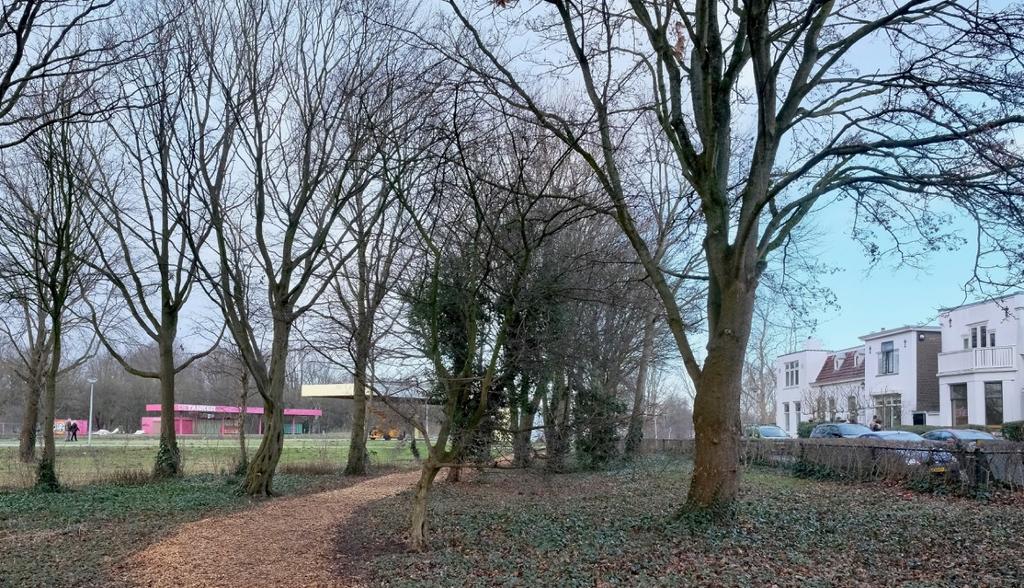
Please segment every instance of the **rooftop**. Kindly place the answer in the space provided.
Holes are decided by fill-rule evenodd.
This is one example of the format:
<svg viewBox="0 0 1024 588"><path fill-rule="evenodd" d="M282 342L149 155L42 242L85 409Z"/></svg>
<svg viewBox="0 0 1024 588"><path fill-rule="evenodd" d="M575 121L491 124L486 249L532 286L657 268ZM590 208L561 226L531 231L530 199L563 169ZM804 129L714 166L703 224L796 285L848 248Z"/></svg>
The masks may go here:
<svg viewBox="0 0 1024 588"><path fill-rule="evenodd" d="M864 354L861 347L857 347L835 353L827 357L812 385L842 382L863 379L865 374ZM837 356L840 364L836 366Z"/></svg>
<svg viewBox="0 0 1024 588"><path fill-rule="evenodd" d="M941 333L941 327L937 325L906 325L900 327L888 329L883 328L878 331L861 336L861 340L866 340L878 338L894 334L911 331L915 332L919 331Z"/></svg>

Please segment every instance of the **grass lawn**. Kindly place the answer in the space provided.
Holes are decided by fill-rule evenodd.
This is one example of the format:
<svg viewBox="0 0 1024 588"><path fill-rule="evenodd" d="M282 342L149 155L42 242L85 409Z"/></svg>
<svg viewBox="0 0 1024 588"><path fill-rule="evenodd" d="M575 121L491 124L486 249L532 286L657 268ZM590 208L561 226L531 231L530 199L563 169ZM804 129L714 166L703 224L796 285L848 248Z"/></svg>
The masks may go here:
<svg viewBox="0 0 1024 588"><path fill-rule="evenodd" d="M688 465L675 462L653 462L615 472L553 476L515 472L488 473L482 480L455 485L438 484L431 509L432 549L424 554L407 553L398 544L408 521L409 493L371 505L357 527L339 529L336 546L345 552L360 544L360 559L366 560L366 581L373 585L406 586L823 586L1024 586L1024 557L1021 549L1024 521L1020 496L1007 496L987 501L919 494L888 486L797 479L775 471L754 469L745 473L735 526L717 527L682 521L675 516L689 480Z"/></svg>
<svg viewBox="0 0 1024 588"><path fill-rule="evenodd" d="M75 443L57 442L57 472L62 484L76 486L104 481L121 472L147 472L151 470L157 449L157 440L149 438L128 437L99 439L94 437L92 448L83 441ZM286 436L281 462L282 471L300 471L309 468L325 471L342 469L347 459L349 439ZM179 441L186 475L231 473L237 460L238 447L236 439L209 439L181 437ZM18 463L16 445L0 446L0 488L28 488L35 482L35 467ZM368 441L372 464L399 467L412 464L414 459L407 441ZM248 438L247 448L251 456L256 450L260 440L258 436Z"/></svg>

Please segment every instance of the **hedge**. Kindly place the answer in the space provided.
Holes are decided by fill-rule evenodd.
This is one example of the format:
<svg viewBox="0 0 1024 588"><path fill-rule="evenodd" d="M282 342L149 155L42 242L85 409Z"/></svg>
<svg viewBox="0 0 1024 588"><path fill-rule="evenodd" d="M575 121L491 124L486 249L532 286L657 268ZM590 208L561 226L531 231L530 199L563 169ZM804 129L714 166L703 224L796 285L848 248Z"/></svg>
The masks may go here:
<svg viewBox="0 0 1024 588"><path fill-rule="evenodd" d="M799 438L809 438L812 431L817 425L822 423L816 422L812 422L808 421L798 423L798 427L797 434Z"/></svg>
<svg viewBox="0 0 1024 588"><path fill-rule="evenodd" d="M1009 441L1018 441L1016 442L1024 441L1024 421L1012 421L1003 423L1002 428L1002 433L1005 439Z"/></svg>

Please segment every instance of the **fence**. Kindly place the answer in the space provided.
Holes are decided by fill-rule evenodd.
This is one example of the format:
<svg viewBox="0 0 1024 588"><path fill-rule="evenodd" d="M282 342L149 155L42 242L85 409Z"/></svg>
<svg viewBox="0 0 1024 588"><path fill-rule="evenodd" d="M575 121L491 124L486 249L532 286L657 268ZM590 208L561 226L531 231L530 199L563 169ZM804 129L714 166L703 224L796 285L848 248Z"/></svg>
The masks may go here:
<svg viewBox="0 0 1024 588"><path fill-rule="evenodd" d="M1024 490L1024 444L1001 441L986 441L977 443L952 445L883 441L875 439L791 439L787 440L743 440L742 445L742 459L745 464L781 468L803 475L862 481L875 480L901 481L915 484L942 485L958 491L975 492L998 488ZM645 440L644 449L649 452L693 457L693 440Z"/></svg>

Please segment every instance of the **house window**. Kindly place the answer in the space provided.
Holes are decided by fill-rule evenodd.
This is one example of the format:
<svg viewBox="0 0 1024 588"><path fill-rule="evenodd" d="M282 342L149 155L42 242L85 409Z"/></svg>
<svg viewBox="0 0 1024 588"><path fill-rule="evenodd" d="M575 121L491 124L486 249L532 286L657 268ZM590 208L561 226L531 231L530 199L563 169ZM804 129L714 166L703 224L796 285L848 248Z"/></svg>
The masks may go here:
<svg viewBox="0 0 1024 588"><path fill-rule="evenodd" d="M829 414L829 420L835 422L837 415L837 403L835 398L828 398Z"/></svg>
<svg viewBox="0 0 1024 588"><path fill-rule="evenodd" d="M1003 422L1003 397L1002 382L987 382L984 384L985 398L985 421L986 425L1001 425Z"/></svg>
<svg viewBox="0 0 1024 588"><path fill-rule="evenodd" d="M926 425L926 413L922 412L915 412L912 416L912 424L915 426L921 426Z"/></svg>
<svg viewBox="0 0 1024 588"><path fill-rule="evenodd" d="M891 341L881 343L881 350L878 356L878 375L888 375L898 373L898 350L895 349Z"/></svg>
<svg viewBox="0 0 1024 588"><path fill-rule="evenodd" d="M995 332L988 330L986 325L971 327L970 342L970 348L987 347L993 347L996 345Z"/></svg>
<svg viewBox="0 0 1024 588"><path fill-rule="evenodd" d="M963 349L966 350L970 348L969 342L969 338L967 337L963 337Z"/></svg>
<svg viewBox="0 0 1024 588"><path fill-rule="evenodd" d="M799 361L785 362L785 386L788 387L799 386Z"/></svg>
<svg viewBox="0 0 1024 588"><path fill-rule="evenodd" d="M876 412L885 428L893 428L901 425L901 395L897 394L888 394L876 396Z"/></svg>
<svg viewBox="0 0 1024 588"><path fill-rule="evenodd" d="M793 411L795 415L795 419L798 424L800 421L801 407L801 403L798 401L793 403Z"/></svg>
<svg viewBox="0 0 1024 588"><path fill-rule="evenodd" d="M783 405L785 427L786 431L791 429L790 418L790 405L788 402L784 402Z"/></svg>
<svg viewBox="0 0 1024 588"><path fill-rule="evenodd" d="M950 396L952 419L952 425L957 426L968 425L967 387L966 383L950 384Z"/></svg>
<svg viewBox="0 0 1024 588"><path fill-rule="evenodd" d="M853 395L850 395L847 400L847 407L848 421L851 423L858 423L858 405L857 396Z"/></svg>
<svg viewBox="0 0 1024 588"><path fill-rule="evenodd" d="M815 419L821 421L825 419L825 398L821 397L816 399L815 408Z"/></svg>

